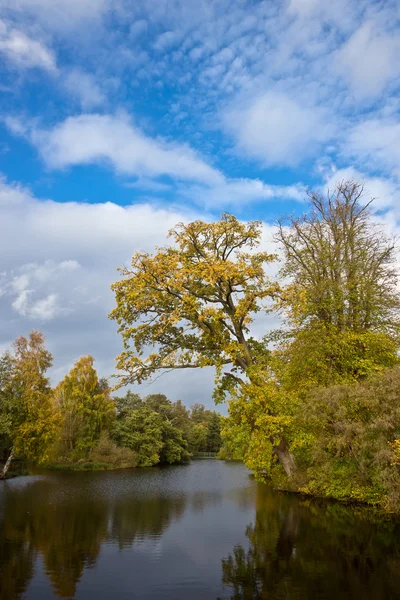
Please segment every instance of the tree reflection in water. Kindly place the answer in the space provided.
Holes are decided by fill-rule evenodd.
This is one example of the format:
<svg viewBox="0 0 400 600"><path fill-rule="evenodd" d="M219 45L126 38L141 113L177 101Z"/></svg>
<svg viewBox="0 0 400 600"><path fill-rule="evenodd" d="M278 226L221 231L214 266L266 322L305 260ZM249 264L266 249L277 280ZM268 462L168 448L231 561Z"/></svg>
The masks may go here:
<svg viewBox="0 0 400 600"><path fill-rule="evenodd" d="M373 515L364 508L355 508L333 503L319 502L277 493L260 484L257 491L256 523L248 526L246 533L249 543L249 550L237 545L230 556L222 561L223 584L231 589L230 600L266 599L271 600L293 599L356 600L381 600L400 598L400 559L399 522Z"/></svg>
<svg viewBox="0 0 400 600"><path fill-rule="evenodd" d="M89 479L86 484L83 478L79 479L79 488L74 486L73 478L66 494L65 482L59 483L55 475L48 479L39 479L18 489L5 490L2 513L0 517L0 597L9 600L16 600L22 597L33 575L36 558L42 556L45 571L51 582L55 594L61 598L73 598L84 570L95 566L102 544L106 541L115 542L121 548L132 544L138 539L160 536L172 520L183 513L185 502L183 497L174 498L166 497L151 498L141 501L129 496L110 496L93 493Z"/></svg>
<svg viewBox="0 0 400 600"><path fill-rule="evenodd" d="M229 544L243 539L244 524L250 520L256 506L255 522L246 529L248 546L236 546L222 564L225 599L378 600L400 598L400 530L396 521L371 516L370 511L303 499L274 492L266 486L255 484L241 465L234 468L212 460L208 465L192 465L189 469L153 470L130 473L55 474L6 482L0 487L0 600L19 600L26 596L39 600L43 597L42 564L56 598L71 598L100 590L96 598L109 598L109 589L101 590L109 575L117 577L125 593L137 593L139 578L141 593L147 593L146 598L215 598L220 588L219 569L221 557L229 554ZM164 538L165 551L155 563L153 550L159 547L159 539L172 523L177 523ZM101 568L78 589L77 585L85 571L92 568L97 562ZM101 550L106 544L106 563L98 562ZM207 553L207 559L202 561L202 547ZM218 478L227 477L222 487ZM131 548L133 552L121 553L124 548ZM191 537L185 534L188 523Z"/></svg>

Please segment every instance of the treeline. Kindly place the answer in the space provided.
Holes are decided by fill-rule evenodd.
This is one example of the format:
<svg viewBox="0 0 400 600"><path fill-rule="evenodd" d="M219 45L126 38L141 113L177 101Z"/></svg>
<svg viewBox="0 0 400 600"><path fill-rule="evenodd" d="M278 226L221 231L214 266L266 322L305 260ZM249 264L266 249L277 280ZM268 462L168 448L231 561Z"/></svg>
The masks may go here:
<svg viewBox="0 0 400 600"><path fill-rule="evenodd" d="M356 181L343 181L325 195L309 192L307 212L278 222L275 236L276 254L264 251L262 222L243 222L226 213L215 223L199 221L177 225L170 233L174 243L158 249L155 254L136 252L130 264L121 270L122 278L113 285L117 304L110 316L117 322L126 349L116 360L124 383L142 382L162 370L215 366L215 401L229 401L229 417L223 426L224 456L243 459L259 479L270 479L277 487L346 500L367 502L392 511L400 511L400 306L397 247L366 201L363 186ZM268 313L281 318L281 330L254 332L253 322L257 313ZM281 264L277 278L267 277L267 267L279 260ZM146 353L149 344L156 348L152 354Z"/></svg>
<svg viewBox="0 0 400 600"><path fill-rule="evenodd" d="M60 383L52 390L47 372L52 364L52 356L46 348L43 333L33 330L27 339L22 336L15 341L12 349L0 356L0 456L5 460L4 475L14 457L37 463L68 468L118 468L187 462L197 452L218 452L221 445L221 416L200 404L195 404L188 410L181 401L173 402L162 394L153 394L143 398L129 390L125 396L114 397L106 379L99 379L92 356L82 356Z"/></svg>

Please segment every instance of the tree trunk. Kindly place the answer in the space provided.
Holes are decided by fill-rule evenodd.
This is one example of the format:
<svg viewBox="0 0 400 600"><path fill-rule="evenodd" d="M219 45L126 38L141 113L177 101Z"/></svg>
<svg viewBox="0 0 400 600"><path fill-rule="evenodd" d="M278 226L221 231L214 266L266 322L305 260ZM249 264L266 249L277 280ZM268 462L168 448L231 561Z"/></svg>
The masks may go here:
<svg viewBox="0 0 400 600"><path fill-rule="evenodd" d="M282 438L279 445L273 446L273 449L278 458L278 459L289 479L293 476L297 468L295 460L293 454L289 450L288 444L284 438Z"/></svg>
<svg viewBox="0 0 400 600"><path fill-rule="evenodd" d="M5 479L7 472L10 466L12 460L14 456L14 449L12 448L9 456L4 466L3 470L1 474L0 479Z"/></svg>

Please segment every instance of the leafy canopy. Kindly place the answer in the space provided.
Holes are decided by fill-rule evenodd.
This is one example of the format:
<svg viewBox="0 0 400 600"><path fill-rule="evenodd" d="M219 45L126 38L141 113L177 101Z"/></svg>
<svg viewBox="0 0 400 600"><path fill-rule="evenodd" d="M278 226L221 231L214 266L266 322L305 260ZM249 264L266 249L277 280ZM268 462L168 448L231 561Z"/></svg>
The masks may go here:
<svg viewBox="0 0 400 600"><path fill-rule="evenodd" d="M255 343L251 338L246 339L254 314L264 306L264 301L273 297L277 291L277 286L269 281L264 269L265 264L275 260L275 256L256 250L261 238L261 222L240 223L235 217L225 214L216 224L196 221L187 225L180 223L169 233L175 243L171 246L161 248L153 255L139 252L134 255L130 266L120 269L123 279L113 284L117 305L110 316L118 322L125 349L117 360L117 368L126 373L121 380L121 384L145 381L159 370L215 366L220 369L229 363L234 368L244 370L253 362L252 347ZM147 355L149 346L153 350Z"/></svg>

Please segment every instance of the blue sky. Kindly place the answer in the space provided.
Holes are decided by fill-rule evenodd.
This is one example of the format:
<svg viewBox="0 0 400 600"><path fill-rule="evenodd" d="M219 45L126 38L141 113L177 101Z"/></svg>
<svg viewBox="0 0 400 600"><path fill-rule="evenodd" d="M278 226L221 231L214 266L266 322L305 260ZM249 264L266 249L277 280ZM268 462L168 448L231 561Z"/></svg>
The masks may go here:
<svg viewBox="0 0 400 600"><path fill-rule="evenodd" d="M178 221L199 218L211 219L228 210L243 219L257 218L265 222L265 244L270 248L275 218L304 209L305 188L330 188L339 179L354 177L364 182L368 195L377 197L376 210L390 231L397 233L400 214L400 34L400 4L393 0L288 0L284 1L226 0L0 0L0 229L0 348L4 348L18 335L35 327L44 330L55 356L54 380L62 376L82 354L94 354L101 374L110 375L120 342L106 316L114 303L108 287L116 277L116 270L138 249L148 250L164 242L167 230ZM211 373L167 375L142 393L162 389L187 401L210 401Z"/></svg>

